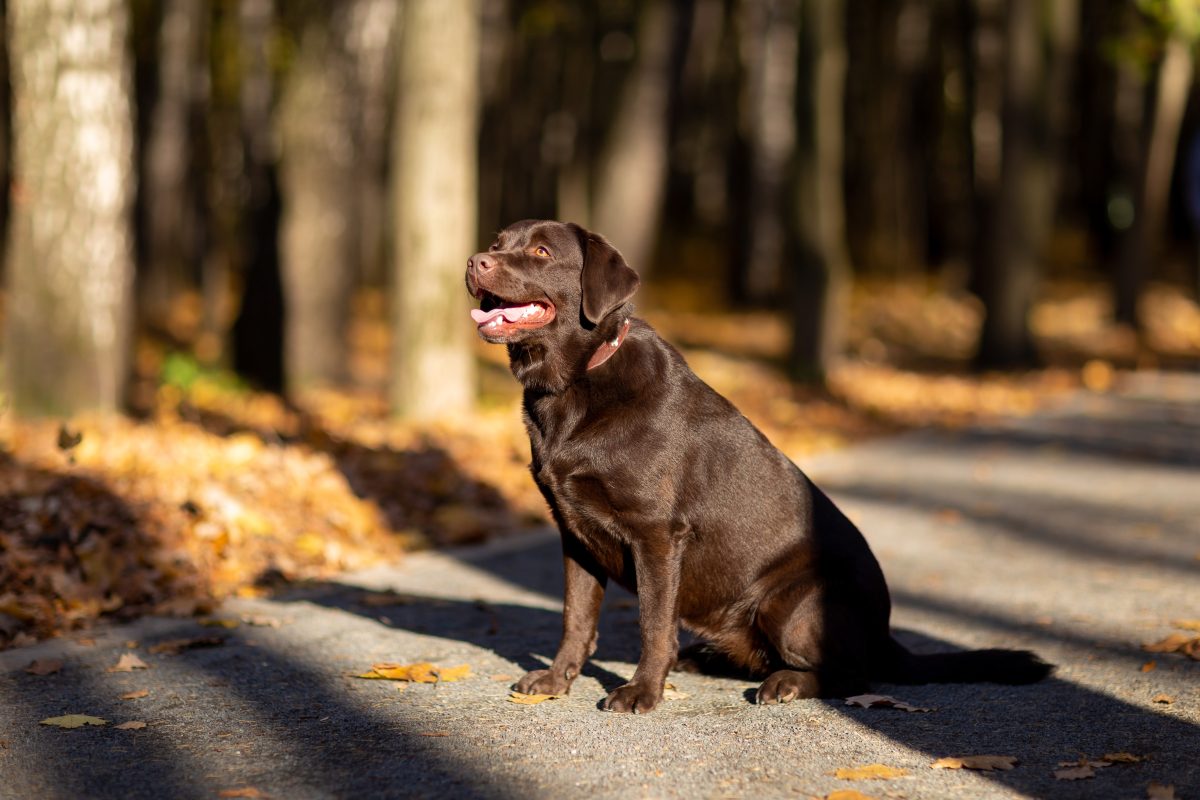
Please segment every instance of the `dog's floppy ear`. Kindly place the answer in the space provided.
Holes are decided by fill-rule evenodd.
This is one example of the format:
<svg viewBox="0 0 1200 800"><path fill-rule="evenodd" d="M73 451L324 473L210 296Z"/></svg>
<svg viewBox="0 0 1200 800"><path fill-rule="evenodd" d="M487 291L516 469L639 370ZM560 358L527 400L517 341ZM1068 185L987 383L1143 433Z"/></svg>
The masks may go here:
<svg viewBox="0 0 1200 800"><path fill-rule="evenodd" d="M622 255L600 235L578 228L584 261L581 275L582 305L584 316L595 325L608 314L629 300L639 288L640 280L637 274L626 262Z"/></svg>

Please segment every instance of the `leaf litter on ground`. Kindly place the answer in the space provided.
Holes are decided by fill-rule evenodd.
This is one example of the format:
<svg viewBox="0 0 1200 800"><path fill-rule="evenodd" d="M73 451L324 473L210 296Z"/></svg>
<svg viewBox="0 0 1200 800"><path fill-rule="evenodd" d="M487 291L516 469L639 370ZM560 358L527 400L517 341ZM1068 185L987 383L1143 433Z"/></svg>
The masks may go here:
<svg viewBox="0 0 1200 800"><path fill-rule="evenodd" d="M142 670L149 669L149 665L134 653L124 653L120 657L115 665L107 668L107 672L131 672L135 670Z"/></svg>
<svg viewBox="0 0 1200 800"><path fill-rule="evenodd" d="M388 680L423 683L455 682L471 676L470 666L465 664L454 667L440 667L428 662L420 662L411 664L387 663L374 663L369 671L354 676L365 679Z"/></svg>
<svg viewBox="0 0 1200 800"><path fill-rule="evenodd" d="M525 694L514 690L509 693L508 702L516 704L527 705L533 705L556 699L560 699L563 695L549 694Z"/></svg>
<svg viewBox="0 0 1200 800"><path fill-rule="evenodd" d="M71 714L61 716L48 718L41 720L39 724L69 729L77 728L85 726L102 726L107 725L107 720L95 716L79 714Z"/></svg>
<svg viewBox="0 0 1200 800"><path fill-rule="evenodd" d="M833 773L836 778L844 780L890 780L910 775L907 770L876 763L859 767L849 768L839 768Z"/></svg>
<svg viewBox="0 0 1200 800"><path fill-rule="evenodd" d="M1141 645L1144 652L1161 653L1181 653L1194 660L1200 660L1200 636L1190 636L1186 634L1173 633L1158 641Z"/></svg>
<svg viewBox="0 0 1200 800"><path fill-rule="evenodd" d="M892 708L908 712L924 713L936 711L936 708L926 708L914 706L889 696L865 694L845 698L845 705L866 708Z"/></svg>
<svg viewBox="0 0 1200 800"><path fill-rule="evenodd" d="M61 670L64 664L61 660L53 659L38 659L31 662L24 670L26 673L38 676L45 676L57 673Z"/></svg>
<svg viewBox="0 0 1200 800"><path fill-rule="evenodd" d="M932 769L966 769L983 771L1004 770L1012 770L1019 762L1016 757L999 755L971 755L969 756L940 758L930 765Z"/></svg>

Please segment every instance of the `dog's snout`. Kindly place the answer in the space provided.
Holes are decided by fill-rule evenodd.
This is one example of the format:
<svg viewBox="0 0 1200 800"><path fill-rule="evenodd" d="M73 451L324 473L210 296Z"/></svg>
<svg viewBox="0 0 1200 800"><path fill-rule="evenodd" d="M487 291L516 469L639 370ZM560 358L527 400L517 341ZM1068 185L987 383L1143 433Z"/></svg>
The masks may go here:
<svg viewBox="0 0 1200 800"><path fill-rule="evenodd" d="M491 258L484 254L477 254L468 260L468 269L478 273L483 273L491 271L496 266L496 262Z"/></svg>

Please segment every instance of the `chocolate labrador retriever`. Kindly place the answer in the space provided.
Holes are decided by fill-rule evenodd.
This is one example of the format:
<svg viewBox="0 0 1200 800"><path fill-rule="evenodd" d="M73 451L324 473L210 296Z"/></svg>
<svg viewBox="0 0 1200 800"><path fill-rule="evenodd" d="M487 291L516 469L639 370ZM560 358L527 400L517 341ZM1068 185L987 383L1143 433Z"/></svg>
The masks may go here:
<svg viewBox="0 0 1200 800"><path fill-rule="evenodd" d="M698 651L715 665L766 678L757 692L758 703L781 703L800 698L845 696L865 692L871 680L904 683L989 681L1014 684L1039 681L1053 668L1026 651L990 650L929 655L913 655L890 635L890 598L881 569L860 532L816 486L725 399L694 375L678 352L631 312L639 277L607 240L578 226L550 221L521 221L502 231L488 250L469 258L465 284L481 306L470 313L485 341L507 345L512 372L524 386L524 417L532 445L531 470L561 532L565 572L563 637L551 666L525 675L515 687L525 693L565 694L596 646L598 616L607 578L638 593L642 652L632 679L609 694L601 706L608 711L649 712L661 702L666 676L676 663L680 622L707 641Z"/></svg>

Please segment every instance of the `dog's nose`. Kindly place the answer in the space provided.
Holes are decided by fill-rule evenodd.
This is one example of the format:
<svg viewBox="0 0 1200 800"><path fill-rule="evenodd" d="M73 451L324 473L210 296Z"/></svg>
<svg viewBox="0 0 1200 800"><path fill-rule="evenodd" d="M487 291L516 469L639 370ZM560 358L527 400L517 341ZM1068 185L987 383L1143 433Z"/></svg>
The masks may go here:
<svg viewBox="0 0 1200 800"><path fill-rule="evenodd" d="M468 269L476 271L481 273L491 271L495 266L495 261L482 254L478 254L468 260Z"/></svg>

